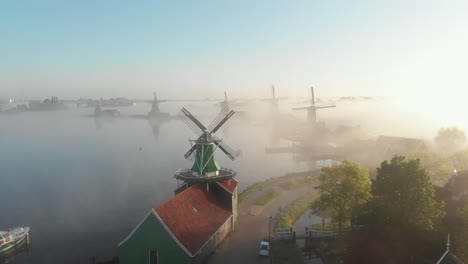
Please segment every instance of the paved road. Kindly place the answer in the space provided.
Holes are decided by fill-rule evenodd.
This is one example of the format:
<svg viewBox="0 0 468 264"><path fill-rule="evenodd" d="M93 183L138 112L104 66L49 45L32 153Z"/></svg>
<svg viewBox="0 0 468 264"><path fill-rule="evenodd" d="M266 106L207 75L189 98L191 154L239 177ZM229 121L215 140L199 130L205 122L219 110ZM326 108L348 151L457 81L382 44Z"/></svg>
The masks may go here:
<svg viewBox="0 0 468 264"><path fill-rule="evenodd" d="M268 238L269 221L268 218L275 215L280 207L284 207L296 199L302 196L307 192L307 187L289 192L284 192L265 206L263 211L259 215L255 216L249 214L250 208L255 200L261 193L249 197L245 200L240 209L240 214L236 228L232 234L217 250L212 256L207 263L212 264L231 264L269 263L269 258L260 258L258 255L258 249L260 241ZM263 191L269 190L265 188Z"/></svg>

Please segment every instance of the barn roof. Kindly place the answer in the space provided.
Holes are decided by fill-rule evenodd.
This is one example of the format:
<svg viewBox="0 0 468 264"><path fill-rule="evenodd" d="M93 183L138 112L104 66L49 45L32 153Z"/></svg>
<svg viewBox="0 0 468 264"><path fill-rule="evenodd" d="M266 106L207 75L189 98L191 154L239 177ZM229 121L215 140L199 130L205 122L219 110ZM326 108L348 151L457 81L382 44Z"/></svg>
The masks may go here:
<svg viewBox="0 0 468 264"><path fill-rule="evenodd" d="M461 260L457 258L454 254L450 252L446 252L442 257L437 264L464 264Z"/></svg>
<svg viewBox="0 0 468 264"><path fill-rule="evenodd" d="M391 148L391 149L399 154L404 154L412 152L414 152L426 149L427 147L424 141L425 140L414 138L408 138L388 136L380 136L377 140L377 145L380 145L382 147Z"/></svg>
<svg viewBox="0 0 468 264"><path fill-rule="evenodd" d="M231 211L224 207L219 201L213 192L209 191L206 184L200 184L192 186L160 205L152 209L162 222L177 240L194 256L210 239L221 226L229 220L232 215Z"/></svg>
<svg viewBox="0 0 468 264"><path fill-rule="evenodd" d="M457 258L454 254L450 252L450 236L448 236L447 243L447 249L445 252L436 264L464 264L461 260Z"/></svg>
<svg viewBox="0 0 468 264"><path fill-rule="evenodd" d="M220 181L219 181L216 183L222 187L227 191L232 194L234 192L238 185L238 181L236 179L232 178L233 179L228 179Z"/></svg>

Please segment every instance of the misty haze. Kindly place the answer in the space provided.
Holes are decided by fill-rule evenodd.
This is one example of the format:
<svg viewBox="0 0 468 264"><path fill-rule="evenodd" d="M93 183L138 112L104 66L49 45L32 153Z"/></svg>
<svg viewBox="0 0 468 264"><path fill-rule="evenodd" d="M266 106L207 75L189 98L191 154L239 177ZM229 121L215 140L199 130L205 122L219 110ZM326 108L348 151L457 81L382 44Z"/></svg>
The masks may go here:
<svg viewBox="0 0 468 264"><path fill-rule="evenodd" d="M238 2L168 3L145 1L139 3L111 2L56 3L48 0L34 3L4 3L0 11L2 35L0 71L0 253L0 263L51 263L136 264L151 263L463 263L468 261L468 169L466 81L468 5L462 1L439 2L435 1L362 1L358 3L322 2L284 3Z"/></svg>

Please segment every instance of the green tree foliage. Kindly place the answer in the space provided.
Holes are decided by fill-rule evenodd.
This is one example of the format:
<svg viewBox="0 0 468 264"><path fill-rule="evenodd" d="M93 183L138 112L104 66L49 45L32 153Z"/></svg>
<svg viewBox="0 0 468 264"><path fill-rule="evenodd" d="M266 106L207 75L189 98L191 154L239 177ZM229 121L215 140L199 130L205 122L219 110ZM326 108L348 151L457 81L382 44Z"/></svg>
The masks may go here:
<svg viewBox="0 0 468 264"><path fill-rule="evenodd" d="M444 186L451 175L453 170L456 169L459 171L468 169L468 150L463 150L452 153L445 153L437 152L433 150L427 150L415 152L408 155L408 159L419 159L422 165L428 172L434 184L440 186Z"/></svg>
<svg viewBox="0 0 468 264"><path fill-rule="evenodd" d="M435 200L434 187L428 174L418 159L407 160L402 156L394 156L391 161L384 161L378 169L376 178L372 180L372 197L360 212L359 222L367 227L375 237L385 238L394 253L401 257L400 261L407 261L411 258L430 254L430 239L433 235L435 226L439 223L443 215L443 203Z"/></svg>
<svg viewBox="0 0 468 264"><path fill-rule="evenodd" d="M378 222L384 225L396 227L407 227L425 230L431 230L434 226L434 220L439 219L443 214L442 207L443 205L434 199L434 188L427 171L421 165L419 160L407 160L402 156L396 156L389 162L385 160L377 170L377 176L372 182L372 190L373 198L371 203L375 203L380 207L378 217L382 219Z"/></svg>
<svg viewBox="0 0 468 264"><path fill-rule="evenodd" d="M370 187L371 183L369 177L367 169L352 161L345 160L341 165L329 166L322 168L319 178L320 182L319 191L320 189L320 196L312 205L313 208L317 208L331 212L333 221L337 222L340 233L341 232L343 225L351 224L351 218L354 209L367 202L370 197Z"/></svg>
<svg viewBox="0 0 468 264"><path fill-rule="evenodd" d="M465 144L466 140L466 137L464 131L456 127L453 127L449 128L440 128L434 140L437 145L440 149L441 150L445 152L451 152L459 150L463 148Z"/></svg>
<svg viewBox="0 0 468 264"><path fill-rule="evenodd" d="M454 165L451 157L442 154L435 151L429 150L424 150L409 154L408 156L409 159L419 159L422 166L426 169L434 184L439 186L443 186L447 181L451 174L454 168Z"/></svg>

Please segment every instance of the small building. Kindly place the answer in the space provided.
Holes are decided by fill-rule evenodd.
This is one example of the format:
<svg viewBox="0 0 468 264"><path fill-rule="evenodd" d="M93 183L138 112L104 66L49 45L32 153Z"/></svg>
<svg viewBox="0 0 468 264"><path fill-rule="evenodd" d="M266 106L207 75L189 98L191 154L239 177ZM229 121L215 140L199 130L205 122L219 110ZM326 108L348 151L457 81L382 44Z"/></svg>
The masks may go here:
<svg viewBox="0 0 468 264"><path fill-rule="evenodd" d="M201 183L195 184L180 192L172 198L151 210L134 230L118 246L118 255L120 264L139 264L156 263L161 264L182 263L202 263L228 235L234 228L234 224L238 216L237 193L238 181L233 178L211 183Z"/></svg>
<svg viewBox="0 0 468 264"><path fill-rule="evenodd" d="M447 244L447 248L443 255L441 257L436 264L464 264L464 262L463 262L459 259L451 252L450 251L450 238L448 235Z"/></svg>
<svg viewBox="0 0 468 264"><path fill-rule="evenodd" d="M416 152L425 150L427 149L427 145L425 141L421 139L413 138L408 138L388 136L379 136L377 140L376 139L375 151L374 155L377 157L380 157L380 159L390 159L396 155L405 155Z"/></svg>

